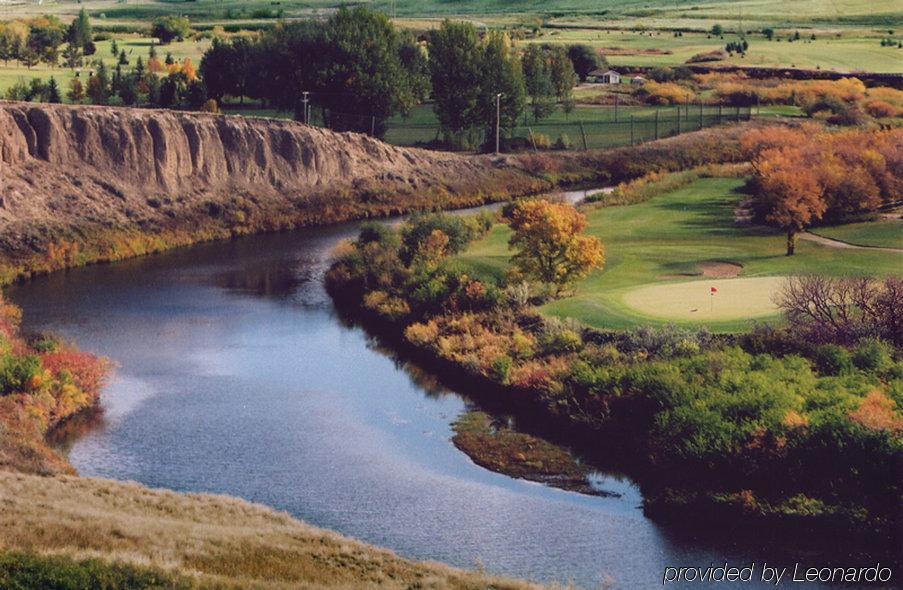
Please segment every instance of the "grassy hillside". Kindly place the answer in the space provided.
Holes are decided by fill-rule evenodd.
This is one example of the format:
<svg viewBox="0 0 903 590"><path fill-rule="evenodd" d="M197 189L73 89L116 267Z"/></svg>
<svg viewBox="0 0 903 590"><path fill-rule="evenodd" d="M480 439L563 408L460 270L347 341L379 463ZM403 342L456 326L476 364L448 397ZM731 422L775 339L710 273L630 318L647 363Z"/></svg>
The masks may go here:
<svg viewBox="0 0 903 590"><path fill-rule="evenodd" d="M534 585L470 573L433 563L413 563L393 554L305 524L283 513L230 497L179 493L105 480L64 476L52 478L0 472L0 530L4 530L0 546L3 551L28 551L29 556L0 556L0 586L24 567L30 567L29 585L54 571L66 581L102 577L112 583L101 586L108 589L151 587L282 589L293 588L367 588L520 589L539 588ZM62 555L76 560L47 560L34 554ZM12 586L38 589L41 585ZM87 558L99 558L103 561L83 562ZM157 585L143 582L158 579Z"/></svg>
<svg viewBox="0 0 903 590"><path fill-rule="evenodd" d="M705 278L703 274L710 264L727 262L742 265L738 277L766 277L808 272L832 274L855 274L867 269L875 274L899 272L903 254L879 251L834 249L808 242L801 242L794 257L785 256L785 235L766 228L736 225L733 210L745 197L738 192L745 180L737 178L703 178L687 186L639 204L595 209L588 213L589 233L600 238L606 247L605 271L594 273L577 288L576 295L549 303L542 309L547 314L574 318L594 326L619 328L640 324L664 324L670 321L683 325L707 325L714 330L729 331L747 327L749 322L743 319L725 320L719 318L694 320L680 314L665 319L658 314L644 314L624 300L631 293L631 303L637 306L634 290L653 284L675 284L701 280L705 285L698 304L700 318L707 312L709 283L723 279L716 275ZM500 224L484 239L478 242L459 258L477 273L487 273L500 278L507 269L509 252L506 246L511 230ZM740 289L734 296L736 305L745 306L744 297L755 297L767 303L770 299L769 293L757 293ZM732 295L721 287L717 305L728 305ZM759 288L774 289L773 282L764 281L754 284ZM661 305L671 302L669 293Z"/></svg>

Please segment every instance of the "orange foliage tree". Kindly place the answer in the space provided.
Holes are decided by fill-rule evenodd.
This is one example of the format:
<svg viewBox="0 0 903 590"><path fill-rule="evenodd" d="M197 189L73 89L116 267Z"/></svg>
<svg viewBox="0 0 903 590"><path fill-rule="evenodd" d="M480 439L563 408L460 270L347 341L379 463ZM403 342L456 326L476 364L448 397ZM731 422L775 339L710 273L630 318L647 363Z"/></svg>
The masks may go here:
<svg viewBox="0 0 903 590"><path fill-rule="evenodd" d="M741 145L751 159L754 172L755 206L761 217L787 231L787 254L792 256L797 234L813 222L826 218L837 220L851 214L872 211L896 198L903 189L903 130L881 131L852 130L839 133L829 133L813 124L796 129L781 127L759 129L748 132L741 140Z"/></svg>
<svg viewBox="0 0 903 590"><path fill-rule="evenodd" d="M544 200L532 200L519 203L511 210L509 223L514 233L509 242L510 247L517 250L512 260L515 271L550 285L557 296L565 288L583 278L594 268L601 268L604 263L604 250L601 242L595 237L583 235L587 224L586 217L571 205L562 203L554 203Z"/></svg>

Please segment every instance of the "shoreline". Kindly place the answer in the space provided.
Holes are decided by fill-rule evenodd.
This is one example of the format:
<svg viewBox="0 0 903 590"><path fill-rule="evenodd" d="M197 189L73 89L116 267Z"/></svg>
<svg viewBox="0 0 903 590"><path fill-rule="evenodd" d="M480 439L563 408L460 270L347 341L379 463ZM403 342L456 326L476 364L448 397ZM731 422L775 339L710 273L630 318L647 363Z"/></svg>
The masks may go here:
<svg viewBox="0 0 903 590"><path fill-rule="evenodd" d="M826 540L838 534L844 534L857 554L872 555L874 551L893 557L893 531L874 522L856 523L834 510L817 514L788 512L765 505L762 510L750 510L742 501L717 486L717 477L707 486L703 484L688 485L694 481L686 475L679 481L662 474L661 466L654 463L626 426L608 419L601 422L569 416L566 409L556 409L553 398L545 399L543 392L499 383L488 376L441 356L426 344L418 345L405 337L406 322L366 307L358 292L327 282L327 290L346 321L356 323L385 343L400 358L413 361L438 377L445 384L459 391L467 391L466 396L477 403L478 409L493 416L516 415L519 427L530 436L544 436L556 444L569 448L600 465L624 473L638 484L643 496L643 511L646 516L662 524L689 526L703 535L722 533L729 529L731 538L747 536L753 543L765 538L780 544L791 541L801 543L805 548L830 554L839 549ZM538 473L519 472L495 457L484 457L463 445L455 444L478 465L506 475L539 481ZM724 343L734 342L737 335L723 335ZM596 336L606 342L612 336L599 332ZM558 475L568 478L566 472Z"/></svg>

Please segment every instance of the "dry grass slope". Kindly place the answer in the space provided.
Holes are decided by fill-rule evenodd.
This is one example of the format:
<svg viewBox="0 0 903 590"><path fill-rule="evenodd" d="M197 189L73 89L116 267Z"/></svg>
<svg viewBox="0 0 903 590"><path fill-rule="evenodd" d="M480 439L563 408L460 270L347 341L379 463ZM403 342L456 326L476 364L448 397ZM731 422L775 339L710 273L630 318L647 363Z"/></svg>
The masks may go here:
<svg viewBox="0 0 903 590"><path fill-rule="evenodd" d="M204 586L271 589L407 588L528 590L541 587L532 584L481 575L434 563L411 562L391 553L303 523L284 513L230 497L201 494L185 494L145 488L137 484L67 476L49 478L0 471L0 549L66 555L79 559L94 558L160 568L192 577Z"/></svg>

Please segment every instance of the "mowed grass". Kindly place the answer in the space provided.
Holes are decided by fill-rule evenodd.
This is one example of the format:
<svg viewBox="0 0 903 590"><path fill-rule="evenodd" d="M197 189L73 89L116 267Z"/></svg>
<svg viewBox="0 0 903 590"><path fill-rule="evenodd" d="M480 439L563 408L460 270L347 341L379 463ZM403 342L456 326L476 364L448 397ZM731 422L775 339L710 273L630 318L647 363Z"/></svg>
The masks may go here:
<svg viewBox="0 0 903 590"><path fill-rule="evenodd" d="M815 228L811 233L861 246L898 248L903 250L903 220L898 219L871 222L853 223L839 226Z"/></svg>
<svg viewBox="0 0 903 590"><path fill-rule="evenodd" d="M903 255L894 252L829 248L807 241L799 241L796 256L785 257L785 235L768 228L735 225L734 209L744 196L739 192L745 180L734 178L708 178L637 205L602 208L588 211L588 232L600 238L606 249L605 270L594 272L578 286L575 295L543 305L542 312L561 317L570 317L600 328L625 328L643 324L661 325L669 322L689 327L704 325L715 331L734 331L747 328L751 320L738 317L710 318L663 317L652 312L638 310L625 303L625 295L643 286L684 283L697 277L706 290L715 279L701 277L701 266L714 262L730 262L743 265L739 277L778 277L798 273L821 273L831 275L853 275L867 272L882 275L901 273ZM491 233L460 256L461 262L475 274L503 278L508 266L510 253L507 246L510 230L499 224ZM776 319L775 315L762 315L761 306L750 306L749 317ZM669 305L664 295L660 305Z"/></svg>
<svg viewBox="0 0 903 590"><path fill-rule="evenodd" d="M702 128L733 120L746 118L747 110L724 107L720 112L717 106L704 106L701 110L697 105L660 107L646 106L579 105L569 115L559 108L549 116L537 121L527 112L518 122L518 126L512 130L512 135L528 141L543 136L553 145L560 139L575 149L582 149L585 137L587 149L612 147L656 139ZM432 104L425 104L414 108L407 117L397 116L389 120L385 141L397 145L412 145L429 142L441 138L437 120Z"/></svg>
<svg viewBox="0 0 903 590"><path fill-rule="evenodd" d="M624 304L642 314L667 320L686 321L723 321L770 316L778 312L774 296L780 292L785 277L764 277L694 280L685 282L654 284L628 291L623 298Z"/></svg>

